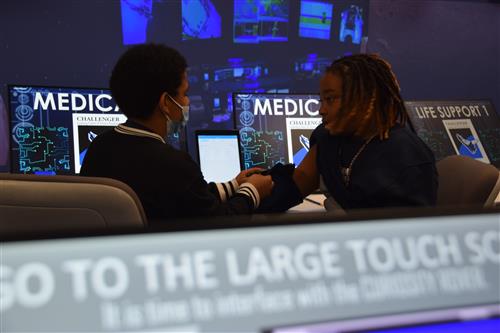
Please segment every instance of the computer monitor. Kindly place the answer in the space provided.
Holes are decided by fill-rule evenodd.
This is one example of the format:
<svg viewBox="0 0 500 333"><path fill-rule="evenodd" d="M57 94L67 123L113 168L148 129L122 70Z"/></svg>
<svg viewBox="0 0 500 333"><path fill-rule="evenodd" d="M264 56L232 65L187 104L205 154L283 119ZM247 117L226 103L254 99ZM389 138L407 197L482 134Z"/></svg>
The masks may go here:
<svg viewBox="0 0 500 333"><path fill-rule="evenodd" d="M315 94L273 94L251 93L233 93L233 105L235 116L235 127L239 130L244 168L258 167L271 168L277 163L294 163L298 166L309 150L309 139L312 132L321 122L319 114L319 96Z"/></svg>
<svg viewBox="0 0 500 333"><path fill-rule="evenodd" d="M238 131L234 130L199 130L195 132L199 164L203 175L207 182L225 182L234 178L242 169L241 161L239 137Z"/></svg>
<svg viewBox="0 0 500 333"><path fill-rule="evenodd" d="M112 98L109 90L93 88L50 87L17 85L8 85L10 116L11 150L11 170L15 173L40 174L46 175L65 174L78 174L88 147L96 136L126 121L126 117L120 112L118 107Z"/></svg>
<svg viewBox="0 0 500 333"><path fill-rule="evenodd" d="M412 124L419 137L430 147L438 161L450 155L463 155L493 165L500 169L500 119L492 103L487 100L424 100L420 101L406 101L405 105Z"/></svg>
<svg viewBox="0 0 500 333"><path fill-rule="evenodd" d="M78 174L89 145L98 135L127 120L113 99L109 90L96 88L49 87L45 86L13 85L8 85L8 90L10 117L9 126L10 138L11 172L18 173L49 175L59 174L64 175ZM181 137L170 136L167 141L177 148L181 147Z"/></svg>

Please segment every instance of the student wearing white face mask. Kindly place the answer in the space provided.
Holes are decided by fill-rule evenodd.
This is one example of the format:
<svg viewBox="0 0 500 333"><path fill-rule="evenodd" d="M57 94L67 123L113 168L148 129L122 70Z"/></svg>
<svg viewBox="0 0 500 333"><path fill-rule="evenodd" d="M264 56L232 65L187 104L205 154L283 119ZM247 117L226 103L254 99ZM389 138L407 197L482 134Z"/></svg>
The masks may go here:
<svg viewBox="0 0 500 333"><path fill-rule="evenodd" d="M132 47L121 56L114 68L110 80L111 93L121 110L128 118L127 122L118 126L113 130L100 135L91 143L82 165L81 175L86 176L107 177L117 179L127 184L138 194L149 220L152 224L173 218L199 216L242 214L252 213L258 206L261 200L270 194L273 184L270 176L255 174L245 176L253 170L246 170L226 183L206 183L198 166L187 153L177 150L163 140L169 133L178 131L188 122L189 112L189 100L187 93L189 86L186 73L187 64L185 58L177 51L166 46L155 44L147 44Z"/></svg>

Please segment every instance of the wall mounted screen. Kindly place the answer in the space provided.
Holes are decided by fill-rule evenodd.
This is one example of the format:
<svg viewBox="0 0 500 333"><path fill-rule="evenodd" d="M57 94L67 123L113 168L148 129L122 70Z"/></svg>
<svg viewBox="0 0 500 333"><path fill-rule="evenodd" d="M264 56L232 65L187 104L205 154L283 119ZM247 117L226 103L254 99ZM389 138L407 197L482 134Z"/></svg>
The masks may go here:
<svg viewBox="0 0 500 333"><path fill-rule="evenodd" d="M279 162L284 163L294 163L298 166L309 150L309 138L312 132L321 122L319 114L319 96L312 94L256 94L234 93L234 104L236 127L239 131L243 158L244 168L259 167L270 168Z"/></svg>
<svg viewBox="0 0 500 333"><path fill-rule="evenodd" d="M302 1L301 4L300 14L299 33L299 37L322 39L326 40L330 39L330 34L332 22L332 17L333 5L329 3L314 1Z"/></svg>
<svg viewBox="0 0 500 333"><path fill-rule="evenodd" d="M11 158L12 172L20 173L54 175L59 174L72 174L79 173L80 167L89 145L97 135L112 128L118 124L126 121L126 117L121 113L107 90L78 88L58 87L9 86L10 129L11 139Z"/></svg>

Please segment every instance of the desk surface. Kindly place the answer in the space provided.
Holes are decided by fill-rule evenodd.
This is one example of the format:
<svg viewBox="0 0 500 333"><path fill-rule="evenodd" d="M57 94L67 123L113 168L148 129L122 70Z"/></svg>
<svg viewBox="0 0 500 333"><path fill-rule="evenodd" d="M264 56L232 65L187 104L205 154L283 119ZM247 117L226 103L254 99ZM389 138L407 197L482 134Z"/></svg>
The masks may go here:
<svg viewBox="0 0 500 333"><path fill-rule="evenodd" d="M321 212L325 210L323 203L326 198L323 194L312 194L307 196L302 203L293 207L287 211L291 213L302 212ZM500 192L495 200L495 206L500 206Z"/></svg>
<svg viewBox="0 0 500 333"><path fill-rule="evenodd" d="M302 203L291 208L286 212L288 212L292 213L299 212L324 212L325 210L323 203L326 198L323 194L310 194L312 195L307 196Z"/></svg>

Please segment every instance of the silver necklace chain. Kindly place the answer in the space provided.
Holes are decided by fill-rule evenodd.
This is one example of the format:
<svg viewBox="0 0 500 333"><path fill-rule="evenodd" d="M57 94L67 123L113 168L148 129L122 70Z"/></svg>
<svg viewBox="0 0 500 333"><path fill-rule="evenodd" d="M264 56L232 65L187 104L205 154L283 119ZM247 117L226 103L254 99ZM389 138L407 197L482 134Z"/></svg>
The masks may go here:
<svg viewBox="0 0 500 333"><path fill-rule="evenodd" d="M351 177L353 164L361 153L366 147L373 139L376 135L373 135L373 136L366 140L365 142L360 148L351 160L348 167L347 168L341 167L341 173L345 186L348 187L350 183L350 179Z"/></svg>

